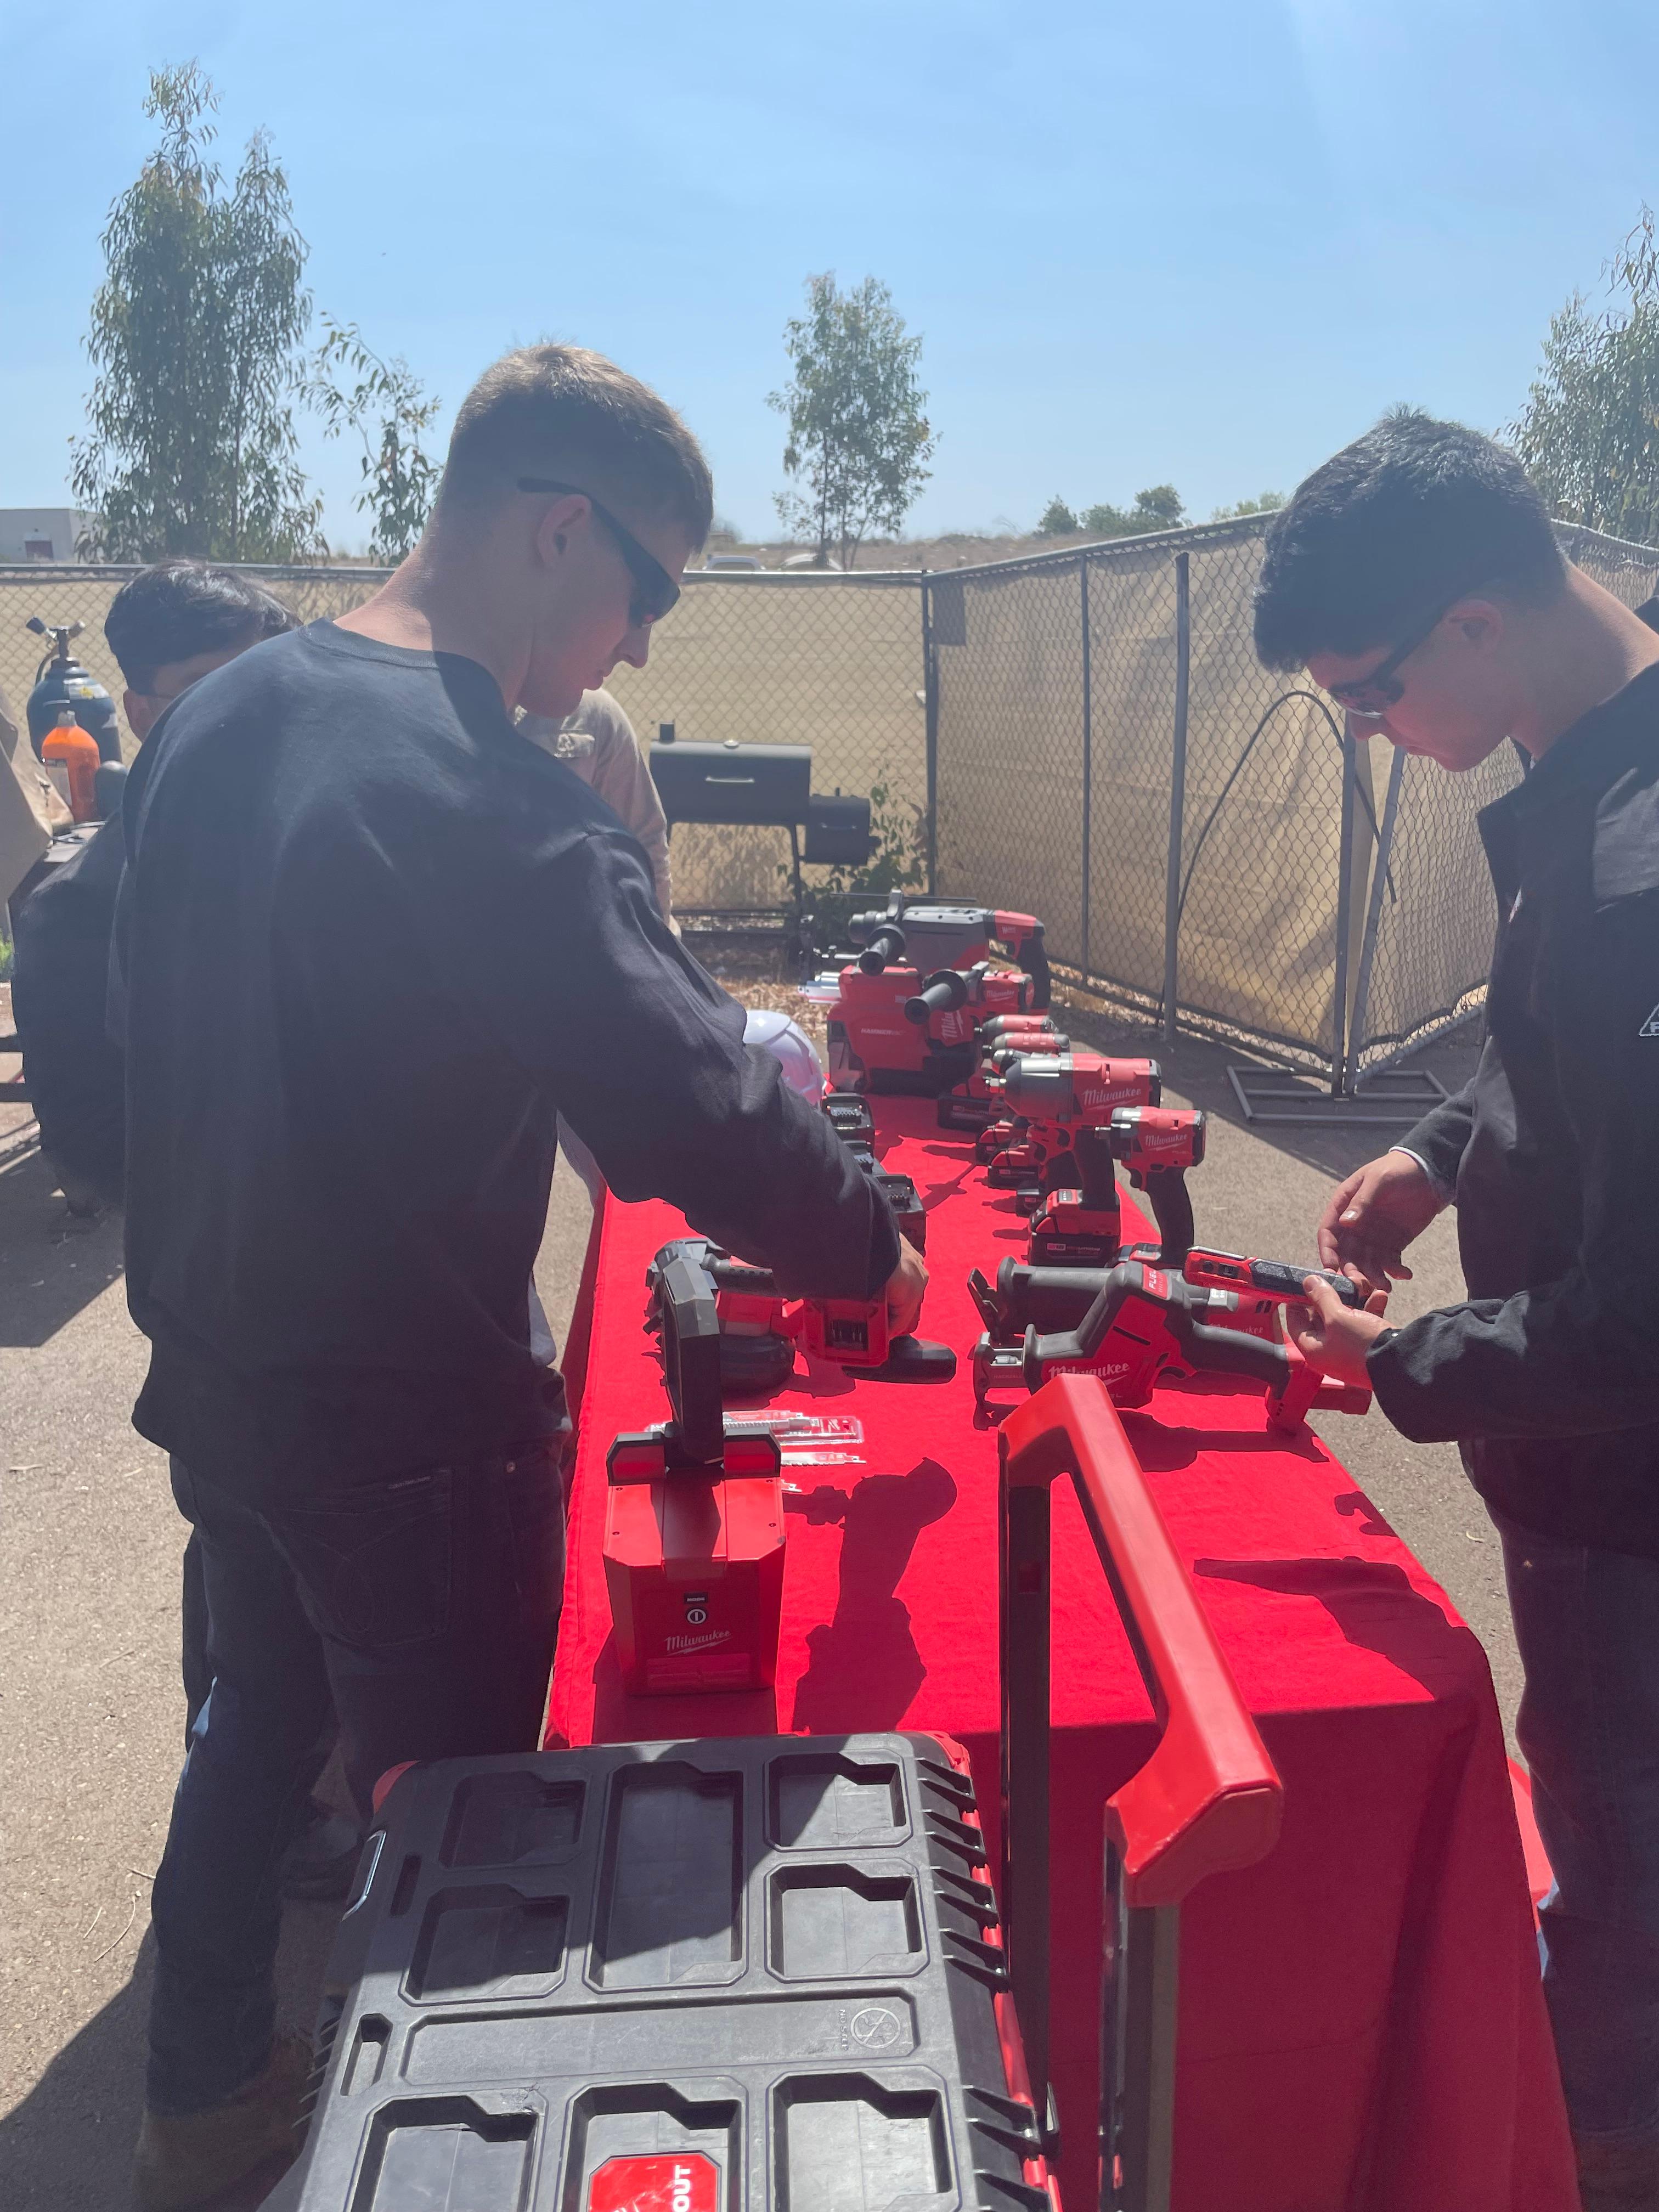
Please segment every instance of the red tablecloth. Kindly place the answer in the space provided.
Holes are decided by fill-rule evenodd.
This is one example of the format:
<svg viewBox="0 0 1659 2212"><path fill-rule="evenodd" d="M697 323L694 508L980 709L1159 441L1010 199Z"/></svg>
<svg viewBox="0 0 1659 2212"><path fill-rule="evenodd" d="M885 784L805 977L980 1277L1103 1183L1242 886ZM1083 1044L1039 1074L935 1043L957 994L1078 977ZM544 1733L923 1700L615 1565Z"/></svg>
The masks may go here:
<svg viewBox="0 0 1659 2212"><path fill-rule="evenodd" d="M1185 2212L1573 2212L1577 2202L1497 1711L1483 1651L1445 1597L1318 1440L1270 1436L1258 1394L1210 1381L1166 1388L1125 1425L1286 1790L1282 1841L1263 1864L1202 1887L1183 1913L1175 2203ZM906 1728L945 1731L968 1746L988 1826L998 1804L996 1451L994 1425L975 1409L966 1358L953 1385L907 1389L804 1368L777 1402L861 1417L865 1467L794 1470L776 1692L642 1699L623 1693L616 1664L601 1559L605 1445L665 1412L659 1371L641 1325L646 1262L684 1224L668 1207L610 1202L595 1278L563 1626L550 1710L548 1742ZM1146 1758L1155 1724L1074 1500L1065 1485L1054 1495L1054 2069L1065 2142L1061 2189L1073 2212L1093 2203L1103 1802ZM966 1353L979 1328L964 1280L1023 1243L1024 1226L921 1102L878 1101L879 1152L916 1181L929 1210L930 1295L922 1329Z"/></svg>

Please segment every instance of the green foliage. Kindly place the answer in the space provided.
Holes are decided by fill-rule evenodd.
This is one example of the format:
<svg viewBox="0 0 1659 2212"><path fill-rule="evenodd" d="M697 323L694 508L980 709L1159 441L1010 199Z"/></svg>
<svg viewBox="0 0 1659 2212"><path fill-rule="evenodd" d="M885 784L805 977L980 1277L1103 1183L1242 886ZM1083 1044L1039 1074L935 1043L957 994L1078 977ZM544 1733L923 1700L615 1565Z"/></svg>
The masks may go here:
<svg viewBox="0 0 1659 2212"><path fill-rule="evenodd" d="M301 393L322 415L326 435L333 438L349 428L360 439L362 487L355 503L374 520L368 550L373 560L390 564L404 559L422 534L431 511L443 465L421 442L440 411L441 400L428 398L401 356L386 362L368 347L356 325L338 325L324 314L325 337ZM348 391L334 380L340 371L356 380Z"/></svg>
<svg viewBox="0 0 1659 2212"><path fill-rule="evenodd" d="M1035 534L1040 537L1057 536L1074 533L1079 526L1078 518L1057 493L1051 500L1036 524Z"/></svg>
<svg viewBox="0 0 1659 2212"><path fill-rule="evenodd" d="M1097 504L1083 511L1080 527L1097 537L1113 538L1134 536L1180 527L1185 519L1183 505L1174 485L1164 484L1145 489L1136 495L1133 507L1125 510L1109 504Z"/></svg>
<svg viewBox="0 0 1659 2212"><path fill-rule="evenodd" d="M872 277L843 294L829 273L807 280L808 312L785 325L785 347L794 373L787 390L768 395L768 404L786 416L789 425L782 465L798 486L778 495L775 502L784 526L814 538L822 566L835 548L843 568L852 568L860 538L871 531L896 532L930 472L925 466L934 444L915 372L922 340L908 335L886 286Z"/></svg>
<svg viewBox="0 0 1659 2212"><path fill-rule="evenodd" d="M102 240L107 273L93 301L87 348L97 373L88 406L88 434L74 443L75 495L99 518L82 549L115 559L146 561L179 552L234 562L301 558L319 548L319 511L297 464L291 407L312 302L301 281L307 250L294 223L286 179L263 132L251 139L232 188L210 158L216 93L193 63L153 73L144 112L161 125L161 142L112 210Z"/></svg>
<svg viewBox="0 0 1659 2212"><path fill-rule="evenodd" d="M1286 502L1285 494L1267 490L1253 499L1246 498L1232 505L1218 507L1212 514L1212 520L1217 521L1243 518L1274 512L1283 507Z"/></svg>
<svg viewBox="0 0 1659 2212"><path fill-rule="evenodd" d="M1553 515L1629 539L1650 544L1659 533L1659 251L1652 211L1644 206L1641 217L1603 270L1614 305L1594 314L1583 295L1575 295L1553 319L1544 343L1541 369L1520 416L1507 433Z"/></svg>

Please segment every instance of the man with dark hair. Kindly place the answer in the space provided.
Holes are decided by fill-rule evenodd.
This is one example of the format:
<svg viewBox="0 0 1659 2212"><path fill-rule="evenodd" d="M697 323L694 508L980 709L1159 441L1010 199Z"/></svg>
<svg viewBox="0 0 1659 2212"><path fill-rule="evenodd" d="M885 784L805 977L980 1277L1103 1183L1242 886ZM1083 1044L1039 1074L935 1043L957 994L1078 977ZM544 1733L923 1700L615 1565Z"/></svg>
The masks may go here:
<svg viewBox="0 0 1659 2212"><path fill-rule="evenodd" d="M228 662L256 643L297 627L293 612L250 579L185 556L161 561L127 580L112 600L104 624L105 638L121 670L125 685L122 704L130 726L141 743L167 705L202 676Z"/></svg>
<svg viewBox="0 0 1659 2212"><path fill-rule="evenodd" d="M106 820L80 852L59 867L18 908L14 1000L33 1105L41 1130L41 1142L72 1212L85 1214L122 1200L125 1139L123 1054L106 1032L106 1007L110 939L125 850L119 815ZM295 627L295 617L272 596L244 578L179 557L144 569L125 583L110 605L104 633L125 680L124 708L134 737L142 742L167 704L202 675L222 665L259 640Z"/></svg>
<svg viewBox="0 0 1659 2212"><path fill-rule="evenodd" d="M431 525L410 558L360 611L261 646L191 690L161 724L130 778L118 955L128 984L128 1296L152 1354L135 1422L172 1455L175 1497L203 1541L216 1676L183 1771L153 1899L157 1962L138 2193L149 2209L196 2204L289 2142L309 2050L272 2039L276 1857L314 1777L316 1736L332 1694L357 1803L395 1762L532 1747L538 1737L561 1596L563 1386L530 1355L527 1291L545 1219L561 1109L623 1200L661 1195L801 1293L885 1297L895 1328L912 1326L926 1278L878 1190L767 1054L743 1045L744 1014L689 957L662 919L644 854L599 797L514 728L513 710L562 719L623 660L641 666L713 510L708 471L689 431L659 398L595 354L548 345L508 356L464 403Z"/></svg>
<svg viewBox="0 0 1659 2212"><path fill-rule="evenodd" d="M1326 1372L1370 1386L1393 1424L1413 1441L1455 1440L1499 1531L1526 1686L1517 1726L1556 1884L1541 1913L1546 1982L1588 2212L1659 2206L1659 635L1560 556L1546 511L1514 456L1463 427L1400 411L1316 471L1270 526L1255 613L1258 650L1270 666L1304 666L1364 731L1460 773L1511 738L1530 757L1530 774L1479 817L1501 915L1482 1054L1474 1079L1389 1152L1341 1182L1318 1228L1320 1257L1367 1288L1367 1310L1351 1312L1313 1278L1291 1325L1304 1354ZM1390 1279L1409 1276L1401 1252L1446 1204L1455 1204L1468 1302L1391 1328L1381 1311Z"/></svg>

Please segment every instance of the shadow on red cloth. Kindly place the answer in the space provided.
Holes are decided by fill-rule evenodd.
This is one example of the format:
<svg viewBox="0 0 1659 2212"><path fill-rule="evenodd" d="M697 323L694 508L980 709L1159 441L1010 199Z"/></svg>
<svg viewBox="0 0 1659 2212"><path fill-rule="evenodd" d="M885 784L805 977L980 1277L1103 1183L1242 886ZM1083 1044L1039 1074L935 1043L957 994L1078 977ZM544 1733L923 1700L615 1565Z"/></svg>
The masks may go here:
<svg viewBox="0 0 1659 2212"><path fill-rule="evenodd" d="M1472 1656L1480 1651L1471 1630L1451 1622L1433 1598L1415 1588L1401 1565L1348 1556L1243 1560L1196 1558L1194 1575L1241 1583L1288 1596L1315 1599L1324 1607L1351 1645L1378 1653L1439 1698L1468 1690Z"/></svg>
<svg viewBox="0 0 1659 2212"><path fill-rule="evenodd" d="M1237 1407L1238 1384L1228 1376L1202 1376L1160 1382L1156 1404L1158 1413L1125 1411L1121 1416L1126 1433L1145 1472L1164 1473L1192 1465L1201 1454L1261 1453L1278 1457L1290 1456L1316 1463L1323 1458L1318 1440L1305 1428L1291 1432L1267 1428L1265 1408L1252 1425L1224 1430L1174 1425L1171 1417L1183 1395L1223 1396Z"/></svg>
<svg viewBox="0 0 1659 2212"><path fill-rule="evenodd" d="M814 1733L894 1727L911 1705L927 1674L912 1632L909 1611L896 1593L922 1528L947 1515L958 1495L954 1480L939 1462L924 1458L905 1475L871 1475L844 1491L827 1484L787 1498L787 1508L815 1522L839 1520L842 1528L837 1600L832 1619L808 1632L809 1664L795 1686L794 1728Z"/></svg>

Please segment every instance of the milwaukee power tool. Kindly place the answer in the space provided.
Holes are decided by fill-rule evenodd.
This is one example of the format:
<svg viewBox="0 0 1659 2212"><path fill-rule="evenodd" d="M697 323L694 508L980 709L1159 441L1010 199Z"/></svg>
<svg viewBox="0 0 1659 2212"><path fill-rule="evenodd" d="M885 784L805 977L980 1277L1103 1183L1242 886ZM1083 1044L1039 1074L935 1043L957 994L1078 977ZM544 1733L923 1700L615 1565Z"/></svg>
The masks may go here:
<svg viewBox="0 0 1659 2212"><path fill-rule="evenodd" d="M1207 1118L1201 1110L1132 1107L1115 1109L1107 1127L1075 1129L1069 1148L1051 1154L1043 1163L1026 1256L1034 1266L1110 1267L1119 1257L1153 1259L1165 1267L1178 1267L1194 1239L1194 1220L1185 1173L1205 1158ZM1113 1164L1127 1167L1133 1186L1146 1195L1158 1232L1158 1243L1122 1249L1120 1206Z"/></svg>
<svg viewBox="0 0 1659 2212"><path fill-rule="evenodd" d="M1003 950L1030 979L1034 989L1030 1003L1038 1011L1048 1006L1051 984L1042 923L1032 915L984 907L976 903L928 898L911 902L902 892L894 892L884 912L853 916L848 933L860 951L857 963L866 975L880 974L887 966L902 964L927 975L945 969L965 969Z"/></svg>
<svg viewBox="0 0 1659 2212"><path fill-rule="evenodd" d="M1158 1106L1161 1094L1161 1069L1155 1060L1117 1058L1074 1051L1048 1057L1035 1052L994 1054L993 1072L985 1080L1003 1117L991 1123L976 1139L975 1155L988 1168L988 1180L995 1188L1041 1191L1043 1166L1052 1156L1072 1150L1073 1134L1079 1127L1108 1126L1119 1108Z"/></svg>
<svg viewBox="0 0 1659 2212"><path fill-rule="evenodd" d="M1024 1013L994 1017L980 1024L975 1040L978 1059L970 1074L939 1097L936 1111L939 1127L977 1135L1001 1114L1000 1098L992 1091L989 1078L999 1070L995 1055L1000 1053L1055 1058L1073 1049L1071 1037L1055 1029L1050 1014Z"/></svg>
<svg viewBox="0 0 1659 2212"><path fill-rule="evenodd" d="M680 1238L661 1249L647 1271L647 1328L660 1337L666 1361L669 1344L684 1335L671 1310L675 1299L692 1296L713 1299L717 1321L719 1370L722 1390L728 1397L768 1395L784 1386L794 1371L798 1344L810 1357L837 1364L866 1380L926 1383L946 1382L956 1374L956 1356L946 1346L889 1334L884 1294L868 1300L790 1299L779 1291L772 1271L743 1263L703 1237Z"/></svg>
<svg viewBox="0 0 1659 2212"><path fill-rule="evenodd" d="M609 1450L604 1565L622 1672L630 1692L648 1693L765 1687L774 1680L781 1612L785 1528L780 1447L769 1431L743 1428L723 1414L722 1337L714 1286L690 1256L670 1249L659 1256L658 1323L672 1419L648 1430L617 1436Z"/></svg>
<svg viewBox="0 0 1659 2212"><path fill-rule="evenodd" d="M1221 1319L1224 1325L1253 1334L1276 1346L1286 1342L1282 1317L1285 1305L1304 1301L1303 1281L1310 1275L1331 1287L1346 1305L1357 1310L1364 1304L1364 1295L1350 1279L1322 1268L1276 1261L1264 1261L1195 1247L1182 1262L1183 1279L1196 1286L1210 1288L1216 1296L1227 1292L1232 1309Z"/></svg>
<svg viewBox="0 0 1659 2212"><path fill-rule="evenodd" d="M969 1274L969 1287L988 1333L998 1346L1019 1345L1030 1327L1044 1335L1076 1328L1099 1296L1116 1261L1103 1266L1033 1264L1008 1256L1000 1262L994 1285L977 1268ZM1281 1341L1279 1316L1284 1304L1301 1297L1300 1282L1310 1273L1335 1285L1338 1280L1322 1271L1194 1249L1181 1276L1194 1293L1185 1302L1195 1319ZM1269 1287L1257 1292L1249 1272L1256 1270ZM1352 1284L1346 1285L1345 1303L1358 1303ZM1143 1255L1125 1251L1121 1261L1143 1258Z"/></svg>
<svg viewBox="0 0 1659 2212"><path fill-rule="evenodd" d="M827 1014L830 1078L835 1088L933 1097L971 1078L980 1059L979 1025L982 1018L1020 1018L1031 1026L1018 1034L1047 1036L1052 1026L1047 1016L1030 1008L1031 979L1022 972L980 963L969 971L941 970L925 977L910 966L891 965L868 974L855 963L843 968L837 979L837 998Z"/></svg>
<svg viewBox="0 0 1659 2212"><path fill-rule="evenodd" d="M1116 1404L1144 1406L1161 1376L1212 1373L1238 1376L1263 1383L1270 1427L1295 1428L1311 1407L1363 1413L1371 1394L1324 1377L1306 1364L1291 1346L1266 1340L1253 1332L1218 1325L1219 1315L1235 1303L1235 1293L1194 1285L1144 1261L1128 1261L1107 1270L1085 1316L1073 1327L1044 1333L1029 1324L1020 1344L998 1343L988 1328L972 1355L975 1394L981 1401L1000 1388L1035 1390L1057 1373L1075 1372L1098 1376ZM986 1311L986 1287L981 1277L973 1288Z"/></svg>

